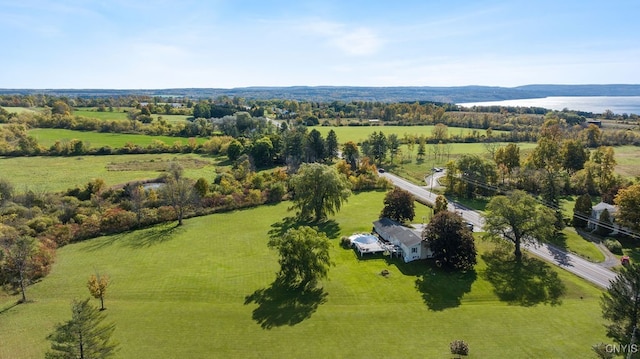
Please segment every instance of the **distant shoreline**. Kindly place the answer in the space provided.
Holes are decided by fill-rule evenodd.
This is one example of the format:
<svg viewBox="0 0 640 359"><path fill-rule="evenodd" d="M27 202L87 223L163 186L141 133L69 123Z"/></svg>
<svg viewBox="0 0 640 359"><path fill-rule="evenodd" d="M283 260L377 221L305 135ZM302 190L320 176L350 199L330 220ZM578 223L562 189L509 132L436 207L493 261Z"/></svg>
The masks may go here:
<svg viewBox="0 0 640 359"><path fill-rule="evenodd" d="M523 99L514 99L498 101L486 101L478 102L458 103L456 104L464 107L483 106L499 106L522 107L537 107L560 111L564 109L601 114L608 110L612 111L615 114L640 114L640 96L547 96L547 97Z"/></svg>
<svg viewBox="0 0 640 359"><path fill-rule="evenodd" d="M473 103L480 102L557 97L619 97L640 96L640 84L611 84L609 85L528 85L516 87L474 86L438 87L421 86L411 87L368 87L346 86L302 86L280 87L250 87L226 89L218 88L122 89L0 89L0 95L43 95L90 98L101 97L128 96L171 97L187 97L192 99L215 98L223 96L245 98L251 100L269 100L274 99L327 102L338 101L403 102Z"/></svg>

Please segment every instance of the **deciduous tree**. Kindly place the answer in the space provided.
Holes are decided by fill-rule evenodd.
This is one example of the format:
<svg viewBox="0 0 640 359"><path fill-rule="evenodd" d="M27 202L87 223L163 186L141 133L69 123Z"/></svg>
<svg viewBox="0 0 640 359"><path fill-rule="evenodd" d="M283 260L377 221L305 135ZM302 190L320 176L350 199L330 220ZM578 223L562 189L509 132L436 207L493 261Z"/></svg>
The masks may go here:
<svg viewBox="0 0 640 359"><path fill-rule="evenodd" d="M530 239L549 240L555 233L555 217L554 212L538 203L533 197L522 191L517 190L506 196L497 196L491 199L486 208L484 228L486 232L485 237L496 240L502 240L506 239L514 243L515 247L514 253L517 260L520 260L522 256L521 247L522 242Z"/></svg>
<svg viewBox="0 0 640 359"><path fill-rule="evenodd" d="M619 211L616 218L624 225L630 228L636 229L640 229L640 184L635 184L619 191L614 200L615 204L619 206Z"/></svg>
<svg viewBox="0 0 640 359"><path fill-rule="evenodd" d="M415 216L415 203L413 195L406 191L396 187L387 193L384 199L384 207L381 213L381 217L387 217L399 222L411 221Z"/></svg>
<svg viewBox="0 0 640 359"><path fill-rule="evenodd" d="M439 194L436 198L433 210L434 215L438 213L443 211L447 211L448 207L448 202L445 196Z"/></svg>
<svg viewBox="0 0 640 359"><path fill-rule="evenodd" d="M0 266L1 276L10 283L12 287L19 289L21 296L21 303L27 302L26 288L36 275L38 262L36 257L39 250L35 238L24 236L20 236L10 241L7 241L5 249L0 248L3 253L1 257Z"/></svg>
<svg viewBox="0 0 640 359"><path fill-rule="evenodd" d="M445 211L441 211L433 217L422 233L423 240L426 241L433 253L433 258L437 260L443 267L456 270L471 270L476 263L476 257L477 253L472 233L465 225L461 217L453 212Z"/></svg>
<svg viewBox="0 0 640 359"><path fill-rule="evenodd" d="M303 164L296 175L291 178L291 183L294 193L294 207L300 211L299 216L304 219L312 217L316 221L326 218L330 214L334 214L340 210L342 203L346 201L351 194L349 181L334 168L326 165L315 163L310 164Z"/></svg>
<svg viewBox="0 0 640 359"><path fill-rule="evenodd" d="M360 154L358 148L357 144L351 141L347 141L349 142L344 143L342 149L342 156L345 161L351 166L351 171L355 171L357 167L357 163Z"/></svg>
<svg viewBox="0 0 640 359"><path fill-rule="evenodd" d="M570 173L574 173L579 170L583 169L585 163L589 158L589 151L585 148L583 143L578 139L564 141L562 145L560 155L562 159L562 167Z"/></svg>
<svg viewBox="0 0 640 359"><path fill-rule="evenodd" d="M327 277L329 269L332 264L329 254L330 243L325 234L307 226L289 229L283 236L272 236L268 243L269 247L277 250L280 257L279 261L280 267L277 278L287 285L304 289L308 289L315 286L318 280L322 279Z"/></svg>
<svg viewBox="0 0 640 359"><path fill-rule="evenodd" d="M162 193L168 204L172 206L176 213L179 227L183 224L183 218L188 206L192 204L194 199L194 188L193 184L189 179L181 177L176 178L171 176L166 179L165 185L162 189Z"/></svg>
<svg viewBox="0 0 640 359"><path fill-rule="evenodd" d="M494 158L497 165L504 165L507 171L510 176L514 169L520 166L520 148L515 143L511 143L506 146L498 148L495 153Z"/></svg>
<svg viewBox="0 0 640 359"><path fill-rule="evenodd" d="M91 275L87 283L87 286L91 295L95 298L100 300L100 310L105 310L104 303L104 298L106 294L107 289L110 283L110 279L108 275L104 274L97 273L92 275Z"/></svg>
<svg viewBox="0 0 640 359"><path fill-rule="evenodd" d="M51 350L45 354L45 358L50 359L91 359L98 358L103 359L112 357L117 352L118 344L111 339L111 337L115 329L115 324L111 323L107 324L103 323L106 315L90 304L88 299L80 301L75 300L72 304L72 316L71 320L56 325L54 332L46 338L51 341Z"/></svg>

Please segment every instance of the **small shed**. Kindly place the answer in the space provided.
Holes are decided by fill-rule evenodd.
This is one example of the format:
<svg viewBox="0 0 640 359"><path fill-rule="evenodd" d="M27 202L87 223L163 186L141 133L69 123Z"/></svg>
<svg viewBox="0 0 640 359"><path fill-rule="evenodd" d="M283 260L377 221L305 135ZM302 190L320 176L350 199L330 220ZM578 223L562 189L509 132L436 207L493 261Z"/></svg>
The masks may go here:
<svg viewBox="0 0 640 359"><path fill-rule="evenodd" d="M380 238L400 248L402 252L401 254L405 262L409 262L414 260L430 258L433 254L428 246L426 242L422 241L421 234L418 230L406 227L399 223L388 218L384 217L372 223L374 226L374 231L378 234Z"/></svg>

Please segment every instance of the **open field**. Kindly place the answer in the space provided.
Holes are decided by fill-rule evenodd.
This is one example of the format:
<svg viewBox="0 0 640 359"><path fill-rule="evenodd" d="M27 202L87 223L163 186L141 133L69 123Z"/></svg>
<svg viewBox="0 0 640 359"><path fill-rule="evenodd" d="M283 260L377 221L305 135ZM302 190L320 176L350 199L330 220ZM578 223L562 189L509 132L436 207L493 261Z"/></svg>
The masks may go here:
<svg viewBox="0 0 640 359"><path fill-rule="evenodd" d="M467 154L475 154L483 157L490 158L489 153L486 147L483 143L453 143L446 145L438 145L430 144L426 145L426 156L422 162L416 161L418 149L418 145L415 145L411 153L407 145L401 145L400 149L402 162L399 157L395 160L395 164L389 167L393 169L393 172L398 174L417 184L424 184L424 177L430 174L431 168L436 167L444 167L449 160L456 160L460 155ZM517 143L520 148L521 158L525 158L527 153L536 147L536 143ZM436 159L433 154L433 149L436 145L444 148L449 147L448 154L441 155ZM495 145L505 146L507 143L495 143ZM340 140L339 134L338 139Z"/></svg>
<svg viewBox="0 0 640 359"><path fill-rule="evenodd" d="M140 135L134 134L104 133L89 131L78 131L62 129L48 129L38 128L29 130L29 134L37 139L38 143L48 148L57 141L68 141L74 139L81 140L91 148L97 148L105 146L116 148L124 147L127 143L131 143L145 147L155 141L161 141L168 145L172 145L179 141L185 146L190 139L181 137ZM202 144L208 140L205 138L195 138L196 142Z"/></svg>
<svg viewBox="0 0 640 359"><path fill-rule="evenodd" d="M119 111L114 110L113 112L105 111L102 112L98 111L94 108L78 108L73 110L73 115L86 117L90 118L94 118L105 121L128 121L127 112L126 113L122 107ZM152 114L152 119L157 120L159 116L171 123L185 122L188 116L182 115L160 115ZM127 111L133 110L130 108L126 108Z"/></svg>
<svg viewBox="0 0 640 359"><path fill-rule="evenodd" d="M312 129L317 129L325 138L329 131L333 129L336 133L339 143L344 143L350 141L358 143L368 138L371 133L382 131L387 137L391 134L396 134L401 140L407 134L417 136L423 135L428 138L432 136L432 131L435 126L423 126L334 126L317 126L309 127L308 132ZM480 136L486 136L486 130L455 127L448 127L448 133L450 136L457 135L464 135L476 133ZM508 131L498 131L494 130L493 134L505 133Z"/></svg>
<svg viewBox="0 0 640 359"><path fill-rule="evenodd" d="M388 357L419 358L450 358L448 343L455 339L463 339L470 344L470 358L583 358L591 356L590 345L606 340L599 304L600 290L564 271L556 269L536 260L525 260L527 268L513 268L513 262L501 260L490 244L479 242L481 255L475 270L464 274L444 273L422 262L406 264L388 261L382 256L361 260L353 252L339 247L338 236L368 230L381 209L384 192L370 192L353 196L334 220L321 227L334 238L330 256L335 263L321 290L301 296L271 286L278 267L276 254L266 247L267 233L274 223L289 215L287 203L190 219L180 228L164 225L130 233L98 238L59 249L57 263L49 276L27 290L34 303L10 307L17 297L0 297L0 358L41 358L48 347L45 337L57 322L69 320L71 299L88 297L85 281L95 271L109 274L113 281L106 298L108 320L117 323L114 338L122 344L118 358L196 358L225 357L262 358L302 357L311 358L343 357L356 358ZM391 273L385 278L379 274L383 268ZM554 293L565 292L559 299Z"/></svg>
<svg viewBox="0 0 640 359"><path fill-rule="evenodd" d="M40 110L42 108L38 108L14 107L1 107L3 108L10 113L19 113L17 114L24 112L36 112Z"/></svg>
<svg viewBox="0 0 640 359"><path fill-rule="evenodd" d="M640 164L638 160L640 157L640 146L620 146L618 147L614 147L615 154L615 158L617 162L616 168L616 172L620 174L625 177L630 177L634 178L640 176Z"/></svg>
<svg viewBox="0 0 640 359"><path fill-rule="evenodd" d="M21 192L27 189L38 191L62 191L77 186L83 186L93 178L101 178L110 186L131 181L157 178L168 165L170 161L177 161L185 168L185 176L192 178L204 177L212 181L216 173L216 166L225 158L215 158L192 154L149 154L139 155L128 155L91 156L69 157L30 157L0 158L0 176L14 184L16 191Z"/></svg>

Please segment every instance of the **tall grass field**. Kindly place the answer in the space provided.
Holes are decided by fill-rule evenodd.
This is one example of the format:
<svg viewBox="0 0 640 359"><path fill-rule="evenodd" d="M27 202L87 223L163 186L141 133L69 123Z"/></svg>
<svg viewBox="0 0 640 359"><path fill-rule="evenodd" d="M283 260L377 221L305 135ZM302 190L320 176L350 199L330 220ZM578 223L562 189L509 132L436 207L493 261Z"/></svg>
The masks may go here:
<svg viewBox="0 0 640 359"><path fill-rule="evenodd" d="M83 186L93 179L100 178L104 180L107 186L111 186L132 181L152 179L159 177L169 166L170 162L176 162L183 166L185 176L196 179L202 177L213 181L222 160L226 160L226 157L214 157L192 154L136 154L128 155L87 156L71 157L24 157L0 158L0 177L9 181L13 184L17 192L24 192L28 190L51 192L62 191L77 186Z"/></svg>

